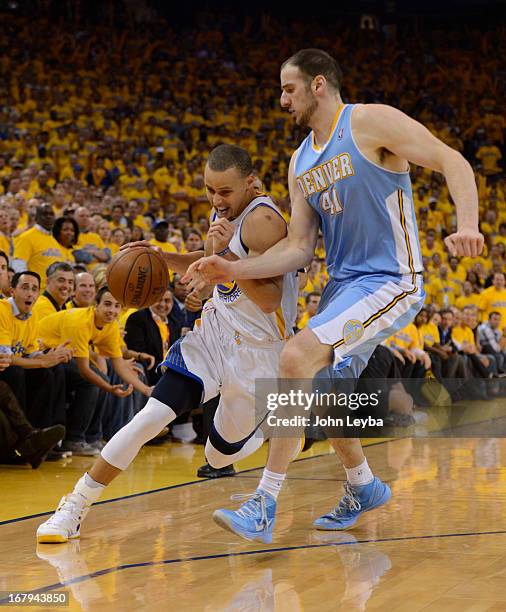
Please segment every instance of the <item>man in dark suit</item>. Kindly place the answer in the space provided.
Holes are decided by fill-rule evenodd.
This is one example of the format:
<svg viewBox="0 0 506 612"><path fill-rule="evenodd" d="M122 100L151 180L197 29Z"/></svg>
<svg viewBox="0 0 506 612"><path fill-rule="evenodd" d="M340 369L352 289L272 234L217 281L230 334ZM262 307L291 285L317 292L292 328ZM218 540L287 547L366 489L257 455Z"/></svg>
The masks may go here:
<svg viewBox="0 0 506 612"><path fill-rule="evenodd" d="M150 307L132 313L127 320L125 328L125 341L130 351L146 353L155 357L155 364L158 365L162 360L169 347L181 336L182 319L170 316L173 309L174 301L172 292L168 288L161 299ZM155 367L147 371L147 382L149 386L155 385L159 378Z"/></svg>

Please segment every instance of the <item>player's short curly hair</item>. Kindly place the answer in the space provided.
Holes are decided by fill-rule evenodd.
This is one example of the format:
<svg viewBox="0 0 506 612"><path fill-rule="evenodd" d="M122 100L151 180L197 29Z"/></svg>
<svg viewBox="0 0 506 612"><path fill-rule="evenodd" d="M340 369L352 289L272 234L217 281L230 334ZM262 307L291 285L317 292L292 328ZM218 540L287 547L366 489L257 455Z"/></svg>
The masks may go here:
<svg viewBox="0 0 506 612"><path fill-rule="evenodd" d="M220 144L211 151L207 160L207 164L212 171L222 172L235 167L243 177L250 176L253 172L253 165L249 152L239 146L227 144Z"/></svg>
<svg viewBox="0 0 506 612"><path fill-rule="evenodd" d="M318 49L310 48L300 50L290 57L282 64L282 68L289 64L298 67L301 73L305 76L309 83L318 75L324 76L327 81L336 91L340 91L343 76L341 68L335 59L325 51Z"/></svg>

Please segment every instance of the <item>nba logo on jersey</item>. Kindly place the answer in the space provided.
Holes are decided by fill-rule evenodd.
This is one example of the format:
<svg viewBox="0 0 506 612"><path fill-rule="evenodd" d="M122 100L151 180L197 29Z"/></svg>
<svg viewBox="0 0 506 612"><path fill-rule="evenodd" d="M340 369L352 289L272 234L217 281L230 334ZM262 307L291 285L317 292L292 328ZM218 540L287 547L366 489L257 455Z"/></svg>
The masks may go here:
<svg viewBox="0 0 506 612"><path fill-rule="evenodd" d="M338 132L338 139L342 139L344 131L344 128L340 128Z"/></svg>

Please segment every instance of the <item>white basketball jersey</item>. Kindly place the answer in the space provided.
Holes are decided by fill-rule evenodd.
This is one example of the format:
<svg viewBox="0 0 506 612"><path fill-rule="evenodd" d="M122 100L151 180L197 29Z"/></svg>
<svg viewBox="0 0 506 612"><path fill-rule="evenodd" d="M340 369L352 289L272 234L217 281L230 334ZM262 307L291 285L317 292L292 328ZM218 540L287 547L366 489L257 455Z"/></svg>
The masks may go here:
<svg viewBox="0 0 506 612"><path fill-rule="evenodd" d="M234 330L246 339L250 338L259 342L284 340L292 335L297 312L298 280L296 272L291 272L284 275L281 305L274 313L265 313L243 293L235 281L224 284L219 284L215 286L213 294L213 303L220 317ZM232 222L235 226L235 231L229 245L229 250L241 259L248 257L248 251L241 238L241 230L243 222L247 215L259 206L265 206L271 208L277 214L281 215L277 207L268 196L263 195L252 200L238 217Z"/></svg>

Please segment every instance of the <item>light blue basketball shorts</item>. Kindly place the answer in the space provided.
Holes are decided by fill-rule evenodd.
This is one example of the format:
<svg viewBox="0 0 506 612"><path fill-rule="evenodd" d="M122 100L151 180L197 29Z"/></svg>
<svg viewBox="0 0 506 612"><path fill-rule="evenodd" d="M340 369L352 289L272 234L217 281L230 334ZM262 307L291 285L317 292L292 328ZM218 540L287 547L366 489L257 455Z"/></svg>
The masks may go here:
<svg viewBox="0 0 506 612"><path fill-rule="evenodd" d="M404 276L387 276L383 274L362 276L345 282L331 279L324 289L317 313L307 325L323 344L331 345L334 350L334 375L344 378L358 378L378 345L412 321L424 304L425 297L422 274L412 274Z"/></svg>

